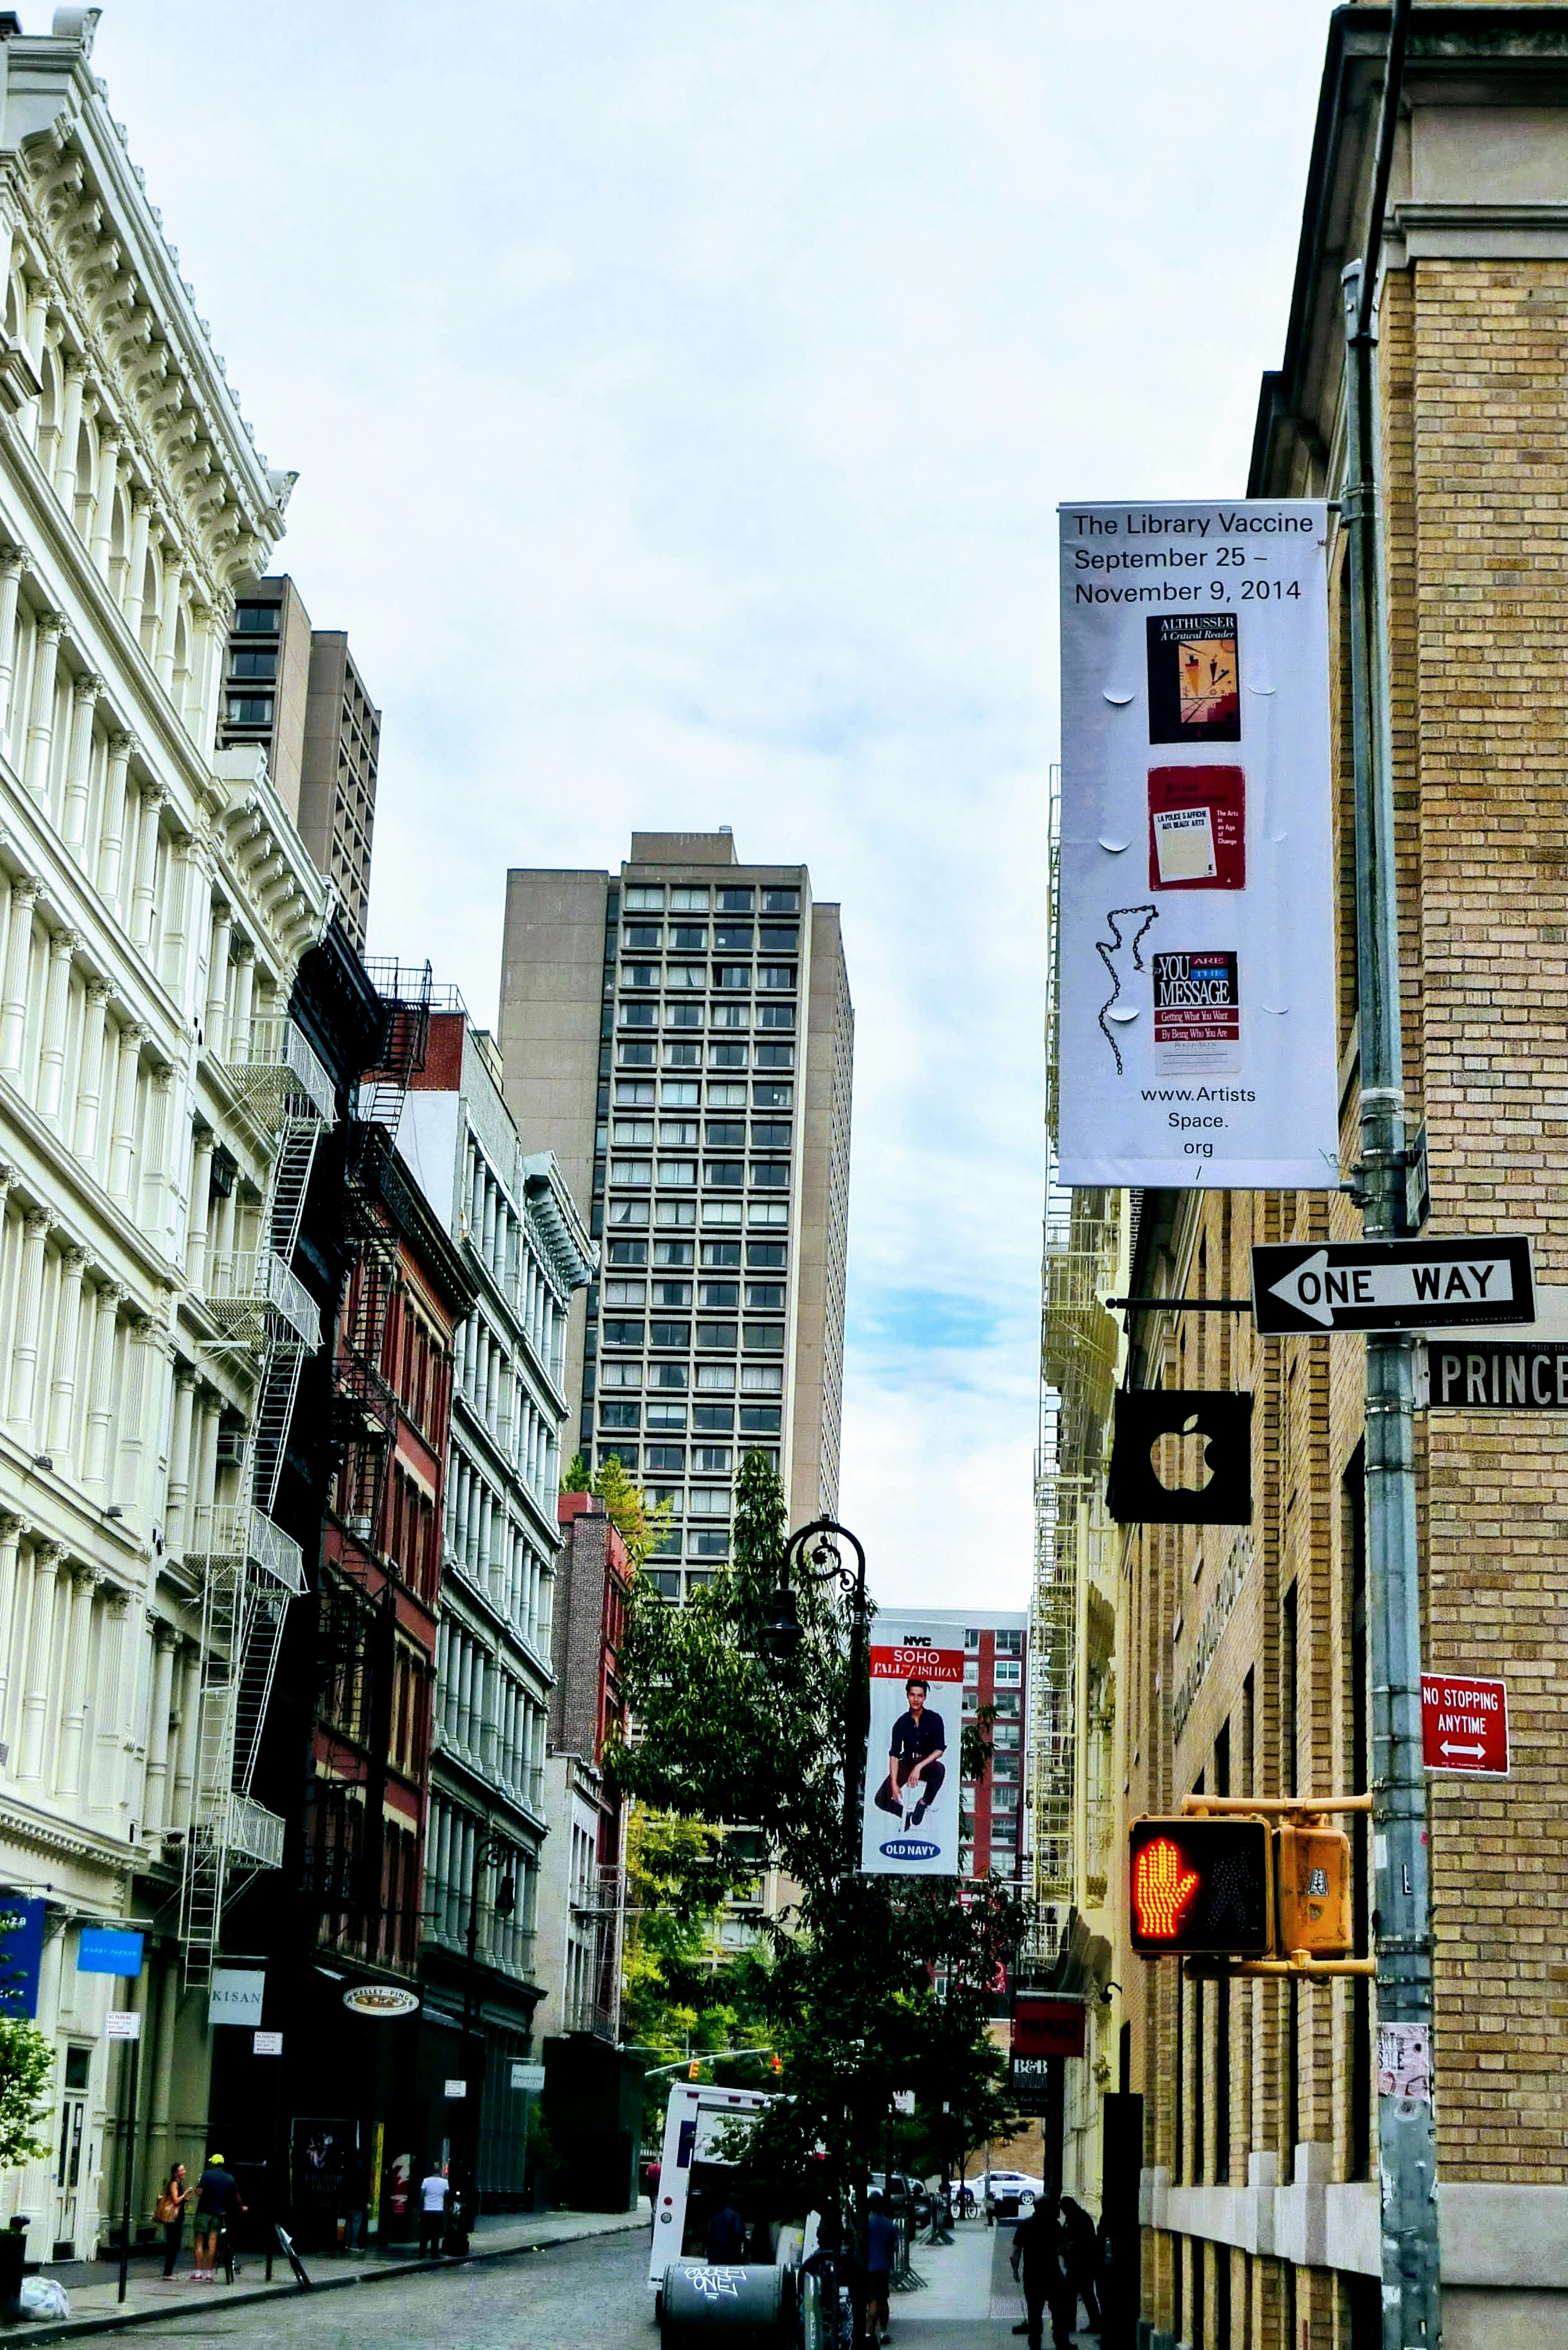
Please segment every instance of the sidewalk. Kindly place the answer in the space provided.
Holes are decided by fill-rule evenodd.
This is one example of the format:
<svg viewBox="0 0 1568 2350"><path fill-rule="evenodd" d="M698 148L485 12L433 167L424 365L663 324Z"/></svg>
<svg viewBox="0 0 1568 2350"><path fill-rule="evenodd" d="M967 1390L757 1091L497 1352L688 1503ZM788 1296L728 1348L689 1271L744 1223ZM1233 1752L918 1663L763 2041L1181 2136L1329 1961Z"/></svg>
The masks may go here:
<svg viewBox="0 0 1568 2350"><path fill-rule="evenodd" d="M924 2288L894 2294L890 2306L893 2350L1023 2350L1012 2330L1024 2316L1023 2295L1011 2272L1012 2226L988 2228L977 2220L958 2223L951 2246L917 2243L910 2262ZM1078 2350L1098 2350L1097 2336L1084 2333L1074 2336ZM1051 2330L1047 2316L1044 2339L1049 2345Z"/></svg>
<svg viewBox="0 0 1568 2350"><path fill-rule="evenodd" d="M194 2286L189 2282L189 2248L178 2276L166 2282L161 2275L161 2256L132 2259L124 2304L118 2303L118 2262L47 2264L43 2272L62 2282L71 2301L69 2320L29 2320L0 2327L0 2350L131 2325L171 2325L186 2315L212 2324L223 2311L300 2291L281 2251L275 2251L273 2282L265 2282L265 2255L245 2253L237 2283ZM400 2248L392 2253L305 2255L305 2266L317 2291L347 2288L438 2268L456 2269L482 2261L524 2254L600 2236L649 2229L649 2202L642 2197L637 2212L482 2215L471 2233L471 2251L463 2258L421 2262Z"/></svg>

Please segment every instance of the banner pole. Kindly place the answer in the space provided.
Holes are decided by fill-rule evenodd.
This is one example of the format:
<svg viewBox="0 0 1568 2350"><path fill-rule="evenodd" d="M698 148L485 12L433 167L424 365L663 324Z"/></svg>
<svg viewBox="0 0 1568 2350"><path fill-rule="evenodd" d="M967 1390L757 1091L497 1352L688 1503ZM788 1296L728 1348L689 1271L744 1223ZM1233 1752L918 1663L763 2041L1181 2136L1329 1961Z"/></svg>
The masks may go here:
<svg viewBox="0 0 1568 2350"><path fill-rule="evenodd" d="M1370 1334L1366 1341L1366 1471L1369 1654L1371 1669L1383 2343L1386 2350L1437 2350L1441 2332L1436 2137L1431 2065L1432 2002L1429 1862L1420 1718L1420 1592L1414 1451L1414 1344L1407 1333ZM1355 799L1361 1149L1355 1179L1367 1238L1393 1238L1407 1229L1397 867L1376 361L1377 266L1398 108L1410 0L1397 0L1392 15L1365 259L1343 273L1345 348L1345 453L1342 515L1347 540Z"/></svg>

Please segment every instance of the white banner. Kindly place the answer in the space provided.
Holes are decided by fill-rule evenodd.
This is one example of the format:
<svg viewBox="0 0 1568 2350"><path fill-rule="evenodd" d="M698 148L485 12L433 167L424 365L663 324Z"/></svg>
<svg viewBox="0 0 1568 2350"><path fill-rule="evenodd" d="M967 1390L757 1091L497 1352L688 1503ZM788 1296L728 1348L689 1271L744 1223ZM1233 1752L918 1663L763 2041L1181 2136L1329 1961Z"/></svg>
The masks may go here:
<svg viewBox="0 0 1568 2350"><path fill-rule="evenodd" d="M870 1720L863 1819L862 1869L866 1873L956 1877L959 1866L961 1711L964 1651L940 1645L952 1627L937 1628L922 1621L888 1615L875 1627L870 1656Z"/></svg>
<svg viewBox="0 0 1568 2350"><path fill-rule="evenodd" d="M1063 768L1059 916L1059 1174L1064 1185L1327 1189L1339 1181L1324 506L1319 502L1064 506L1060 511Z"/></svg>

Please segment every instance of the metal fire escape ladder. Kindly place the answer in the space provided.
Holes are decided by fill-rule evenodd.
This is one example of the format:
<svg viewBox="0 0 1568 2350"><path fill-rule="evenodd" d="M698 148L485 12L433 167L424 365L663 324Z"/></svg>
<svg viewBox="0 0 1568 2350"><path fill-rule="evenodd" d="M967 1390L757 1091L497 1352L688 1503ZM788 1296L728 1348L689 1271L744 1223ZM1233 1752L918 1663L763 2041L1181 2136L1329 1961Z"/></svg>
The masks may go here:
<svg viewBox="0 0 1568 2350"><path fill-rule="evenodd" d="M211 1260L206 1304L223 1349L250 1357L257 1388L240 1466L240 1502L213 1507L207 1549L187 1560L202 1582L202 1653L192 1819L183 1854L179 1924L187 1988L209 1983L225 1901L245 1876L281 1865L284 1823L250 1794L288 1602L305 1589L301 1551L271 1518L302 1362L322 1342L317 1307L291 1269L310 1174L320 1137L336 1122L335 1100L327 1074L295 1024L280 1017L254 1021L246 1053L223 1069L237 1105L271 1156L256 1250Z"/></svg>

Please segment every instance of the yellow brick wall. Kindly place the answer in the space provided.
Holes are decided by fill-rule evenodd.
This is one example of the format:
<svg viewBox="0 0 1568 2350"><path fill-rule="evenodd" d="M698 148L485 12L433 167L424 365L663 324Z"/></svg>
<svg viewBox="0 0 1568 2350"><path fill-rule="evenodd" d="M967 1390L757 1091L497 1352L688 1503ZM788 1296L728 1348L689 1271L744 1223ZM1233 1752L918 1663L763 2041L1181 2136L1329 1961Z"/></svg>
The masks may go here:
<svg viewBox="0 0 1568 2350"><path fill-rule="evenodd" d="M1420 260L1386 281L1381 355L1407 1097L1429 1128L1433 1232L1529 1231L1540 1279L1568 1285L1568 681L1563 654L1568 527L1568 264ZM1568 1969L1563 1942L1568 1868L1560 1761L1568 1742L1568 1423L1554 1417L1471 1412L1423 1419L1417 1435L1428 1664L1501 1673L1508 1682L1514 1772L1506 1783L1440 1780L1431 1787L1439 2151L1449 2178L1568 2184ZM1295 1593L1298 1704L1293 1791L1346 1791L1355 1783L1353 1599L1365 1350L1355 1339L1256 1339L1249 1317L1185 1315L1144 1328L1147 1381L1250 1388L1255 1396L1252 1561L1185 1722L1171 1706L1230 1547L1231 1530L1144 1527L1127 1534L1118 1679L1126 1693L1127 1814L1169 1809L1214 1767L1216 1740L1229 1727L1232 1792L1291 1792L1283 1624L1287 1593ZM1376 2144L1355 2143L1355 2061L1370 2064L1371 1998L1346 1983L1231 1988L1230 2179L1245 2183L1249 2151L1272 2150L1288 2181L1294 2138L1330 2146L1334 2178L1376 2176ZM1196 2054L1198 1988L1120 1951L1137 2086L1147 2097L1146 2158L1196 2184L1216 2179L1214 1989L1204 1991L1201 2064ZM1211 2345L1220 2261L1230 2262L1233 2350L1324 2350L1350 2339L1348 2281L1152 2234L1145 2239L1146 2315L1189 2337L1197 2259ZM1360 1219L1343 1195L1189 1195L1166 1274L1189 1295L1246 1294L1254 1242L1356 1235ZM1340 1046L1347 1054L1355 1023L1353 816L1342 596L1333 571ZM1345 1164L1356 1156L1355 1082L1343 1106ZM1248 1676L1251 1679L1251 1787L1241 1773ZM1202 2181L1192 2168L1199 2106L1206 2115Z"/></svg>

